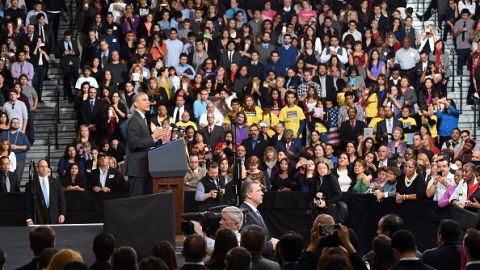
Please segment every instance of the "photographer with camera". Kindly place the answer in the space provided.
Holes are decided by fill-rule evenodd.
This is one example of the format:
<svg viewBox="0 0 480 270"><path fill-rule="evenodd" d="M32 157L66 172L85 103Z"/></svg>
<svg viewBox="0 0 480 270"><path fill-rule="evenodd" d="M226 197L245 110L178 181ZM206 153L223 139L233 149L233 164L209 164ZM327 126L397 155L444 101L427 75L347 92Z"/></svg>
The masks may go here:
<svg viewBox="0 0 480 270"><path fill-rule="evenodd" d="M320 214L315 220L312 227L309 245L302 255L296 269L317 269L317 264L322 264L327 258L323 255L328 253L333 248L343 248L354 270L361 270L368 269L365 262L361 259L360 255L357 251L358 247L356 247L356 236L352 230L341 224L335 224L332 216L325 214ZM328 269L339 269L337 268L325 268Z"/></svg>
<svg viewBox="0 0 480 270"><path fill-rule="evenodd" d="M218 178L218 172L219 166L217 162L212 162L207 165L207 175L198 182L195 195L195 201L199 203L199 208L201 209L206 207L210 207L218 205L222 203L225 190L225 182Z"/></svg>

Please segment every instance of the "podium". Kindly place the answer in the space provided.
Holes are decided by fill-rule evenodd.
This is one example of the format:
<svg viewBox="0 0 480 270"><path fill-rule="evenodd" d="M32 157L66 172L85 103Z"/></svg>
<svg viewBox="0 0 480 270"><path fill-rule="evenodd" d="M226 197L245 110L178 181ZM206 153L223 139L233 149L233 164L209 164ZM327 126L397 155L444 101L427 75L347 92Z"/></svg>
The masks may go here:
<svg viewBox="0 0 480 270"><path fill-rule="evenodd" d="M181 234L181 215L184 210L184 177L188 169L187 153L186 151L184 139L179 139L157 147L150 150L148 154L149 171L152 178L152 189L153 193L162 193L171 191L173 194L173 204L175 216L175 230L177 235Z"/></svg>

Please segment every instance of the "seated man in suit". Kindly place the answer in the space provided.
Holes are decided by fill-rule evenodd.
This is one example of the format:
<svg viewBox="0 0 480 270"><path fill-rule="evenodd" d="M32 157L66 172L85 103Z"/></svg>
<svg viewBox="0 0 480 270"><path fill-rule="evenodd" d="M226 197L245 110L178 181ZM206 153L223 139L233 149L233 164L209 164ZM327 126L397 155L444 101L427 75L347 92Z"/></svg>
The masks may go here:
<svg viewBox="0 0 480 270"><path fill-rule="evenodd" d="M37 265L39 260L40 254L46 249L55 247L55 242L56 236L55 232L51 227L45 226L39 226L30 232L29 235L30 248L34 254L34 258L28 263L16 269L19 270L38 270Z"/></svg>
<svg viewBox="0 0 480 270"><path fill-rule="evenodd" d="M389 156L388 146L382 145L378 148L377 152L378 156L378 161L377 168L380 167L391 167L396 165L395 161L388 158Z"/></svg>
<svg viewBox="0 0 480 270"><path fill-rule="evenodd" d="M249 128L250 134L249 138L245 139L242 144L245 146L246 152L246 157L247 159L252 156L256 156L257 157L261 160L263 160L265 150L268 145L268 142L262 137L264 136L260 136L260 129L258 125L256 124L252 124Z"/></svg>
<svg viewBox="0 0 480 270"><path fill-rule="evenodd" d="M391 247L392 247L395 259L397 262L394 266L389 269L393 270L414 269L421 270L434 270L436 269L427 265L421 260L416 256L416 242L415 237L410 231L402 229L394 233L391 239Z"/></svg>
<svg viewBox="0 0 480 270"><path fill-rule="evenodd" d="M397 127L403 128L403 126L401 122L394 117L392 109L390 106L384 106L385 118L385 119L380 121L377 123L376 132L376 138L378 143L379 141L381 145L387 145L390 140L392 139L393 129Z"/></svg>
<svg viewBox="0 0 480 270"><path fill-rule="evenodd" d="M361 135L363 135L365 124L364 122L356 119L357 115L357 110L355 107L352 107L348 108L348 120L342 123L340 132L341 132L340 136L345 146L347 142L352 141L357 141L357 138Z"/></svg>
<svg viewBox="0 0 480 270"><path fill-rule="evenodd" d="M105 153L101 152L97 155L99 167L92 171L90 178L90 184L93 192L121 192L125 190L125 183L122 176L118 170L110 167L109 164L109 157Z"/></svg>
<svg viewBox="0 0 480 270"><path fill-rule="evenodd" d="M10 165L10 161L8 157L3 155L0 159L0 193L5 192L20 192L19 186L19 182L16 174L12 172L9 171Z"/></svg>
<svg viewBox="0 0 480 270"><path fill-rule="evenodd" d="M203 264L203 261L207 254L207 248L205 239L201 235L193 234L187 237L184 242L183 246L182 255L185 259L185 264L179 270L187 270L194 269L198 270L207 269Z"/></svg>
<svg viewBox="0 0 480 270"><path fill-rule="evenodd" d="M252 264L250 269L255 270L281 270L280 266L277 262L264 258L262 255L265 249L266 235L264 231L260 226L255 224L251 224L246 227L242 230L241 236L241 240L240 245L249 251L252 256Z"/></svg>
<svg viewBox="0 0 480 270"><path fill-rule="evenodd" d="M215 117L214 113L210 112L207 115L208 126L204 127L199 131L203 134L207 144L210 149L215 149L216 145L224 139L224 130L223 126L217 125L215 123Z"/></svg>
<svg viewBox="0 0 480 270"><path fill-rule="evenodd" d="M459 244L460 234L460 228L457 222L449 219L441 220L439 227L437 235L437 247L427 250L423 253L422 260L427 264L439 270L459 270L461 265L461 254L462 250Z"/></svg>
<svg viewBox="0 0 480 270"><path fill-rule="evenodd" d="M465 254L466 259L467 257L467 265L465 269L463 270L480 270L480 231L472 229L469 229L466 234L463 241L463 247Z"/></svg>
<svg viewBox="0 0 480 270"><path fill-rule="evenodd" d="M290 129L285 129L283 139L279 141L277 141L275 147L277 151L282 151L289 155L292 159L293 158L297 159L299 155L302 150L302 144L300 140L296 139L293 138L294 132Z"/></svg>

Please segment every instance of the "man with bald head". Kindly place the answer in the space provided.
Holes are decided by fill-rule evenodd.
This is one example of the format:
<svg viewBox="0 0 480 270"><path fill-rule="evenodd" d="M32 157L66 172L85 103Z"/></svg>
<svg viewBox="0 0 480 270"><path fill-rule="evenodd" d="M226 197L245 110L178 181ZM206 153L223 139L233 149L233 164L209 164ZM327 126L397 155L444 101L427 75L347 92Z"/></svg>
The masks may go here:
<svg viewBox="0 0 480 270"><path fill-rule="evenodd" d="M216 145L224 139L224 130L223 126L214 124L216 123L216 115L212 112L208 112L207 115L207 119L208 125L202 128L200 131L203 134L207 144L210 149L214 149Z"/></svg>
<svg viewBox="0 0 480 270"><path fill-rule="evenodd" d="M66 204L61 182L57 179L51 177L50 172L51 172L47 161L43 160L39 160L37 164L38 181L35 188L30 182L27 183L25 191L28 195L26 197L26 222L28 226L34 225L34 223L39 224L56 224L65 222ZM35 190L36 196L32 195Z"/></svg>
<svg viewBox="0 0 480 270"><path fill-rule="evenodd" d="M156 128L151 133L148 126L148 122L145 115L150 109L150 102L147 95L143 92L138 92L133 98L135 110L133 111L132 116L128 119L126 129L126 175L128 176L129 190L131 196L140 196L146 193L146 191L151 191L151 187L147 186L147 183L150 179L148 164L148 152L149 148L154 146L156 141L157 141L162 137L160 129Z"/></svg>

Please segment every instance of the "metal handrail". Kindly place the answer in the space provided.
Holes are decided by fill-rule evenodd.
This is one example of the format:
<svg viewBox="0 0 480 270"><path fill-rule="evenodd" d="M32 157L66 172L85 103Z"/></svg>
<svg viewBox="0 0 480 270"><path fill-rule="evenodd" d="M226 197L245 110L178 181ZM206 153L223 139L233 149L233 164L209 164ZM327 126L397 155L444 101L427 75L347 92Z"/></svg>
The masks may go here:
<svg viewBox="0 0 480 270"><path fill-rule="evenodd" d="M53 132L52 133L52 129L49 129L47 137L47 154L46 158L45 158L48 164L50 164L51 156L51 136Z"/></svg>
<svg viewBox="0 0 480 270"><path fill-rule="evenodd" d="M54 116L54 123L55 141L55 149L59 149L58 134L58 124L60 124L60 99L59 82L57 81L56 91L55 95L56 102Z"/></svg>
<svg viewBox="0 0 480 270"><path fill-rule="evenodd" d="M476 140L477 138L477 130L480 126L478 122L479 116L477 113L479 113L480 115L480 112L477 112L477 104L479 103L479 99L473 97L474 103L473 107L474 119L473 137L473 140Z"/></svg>

